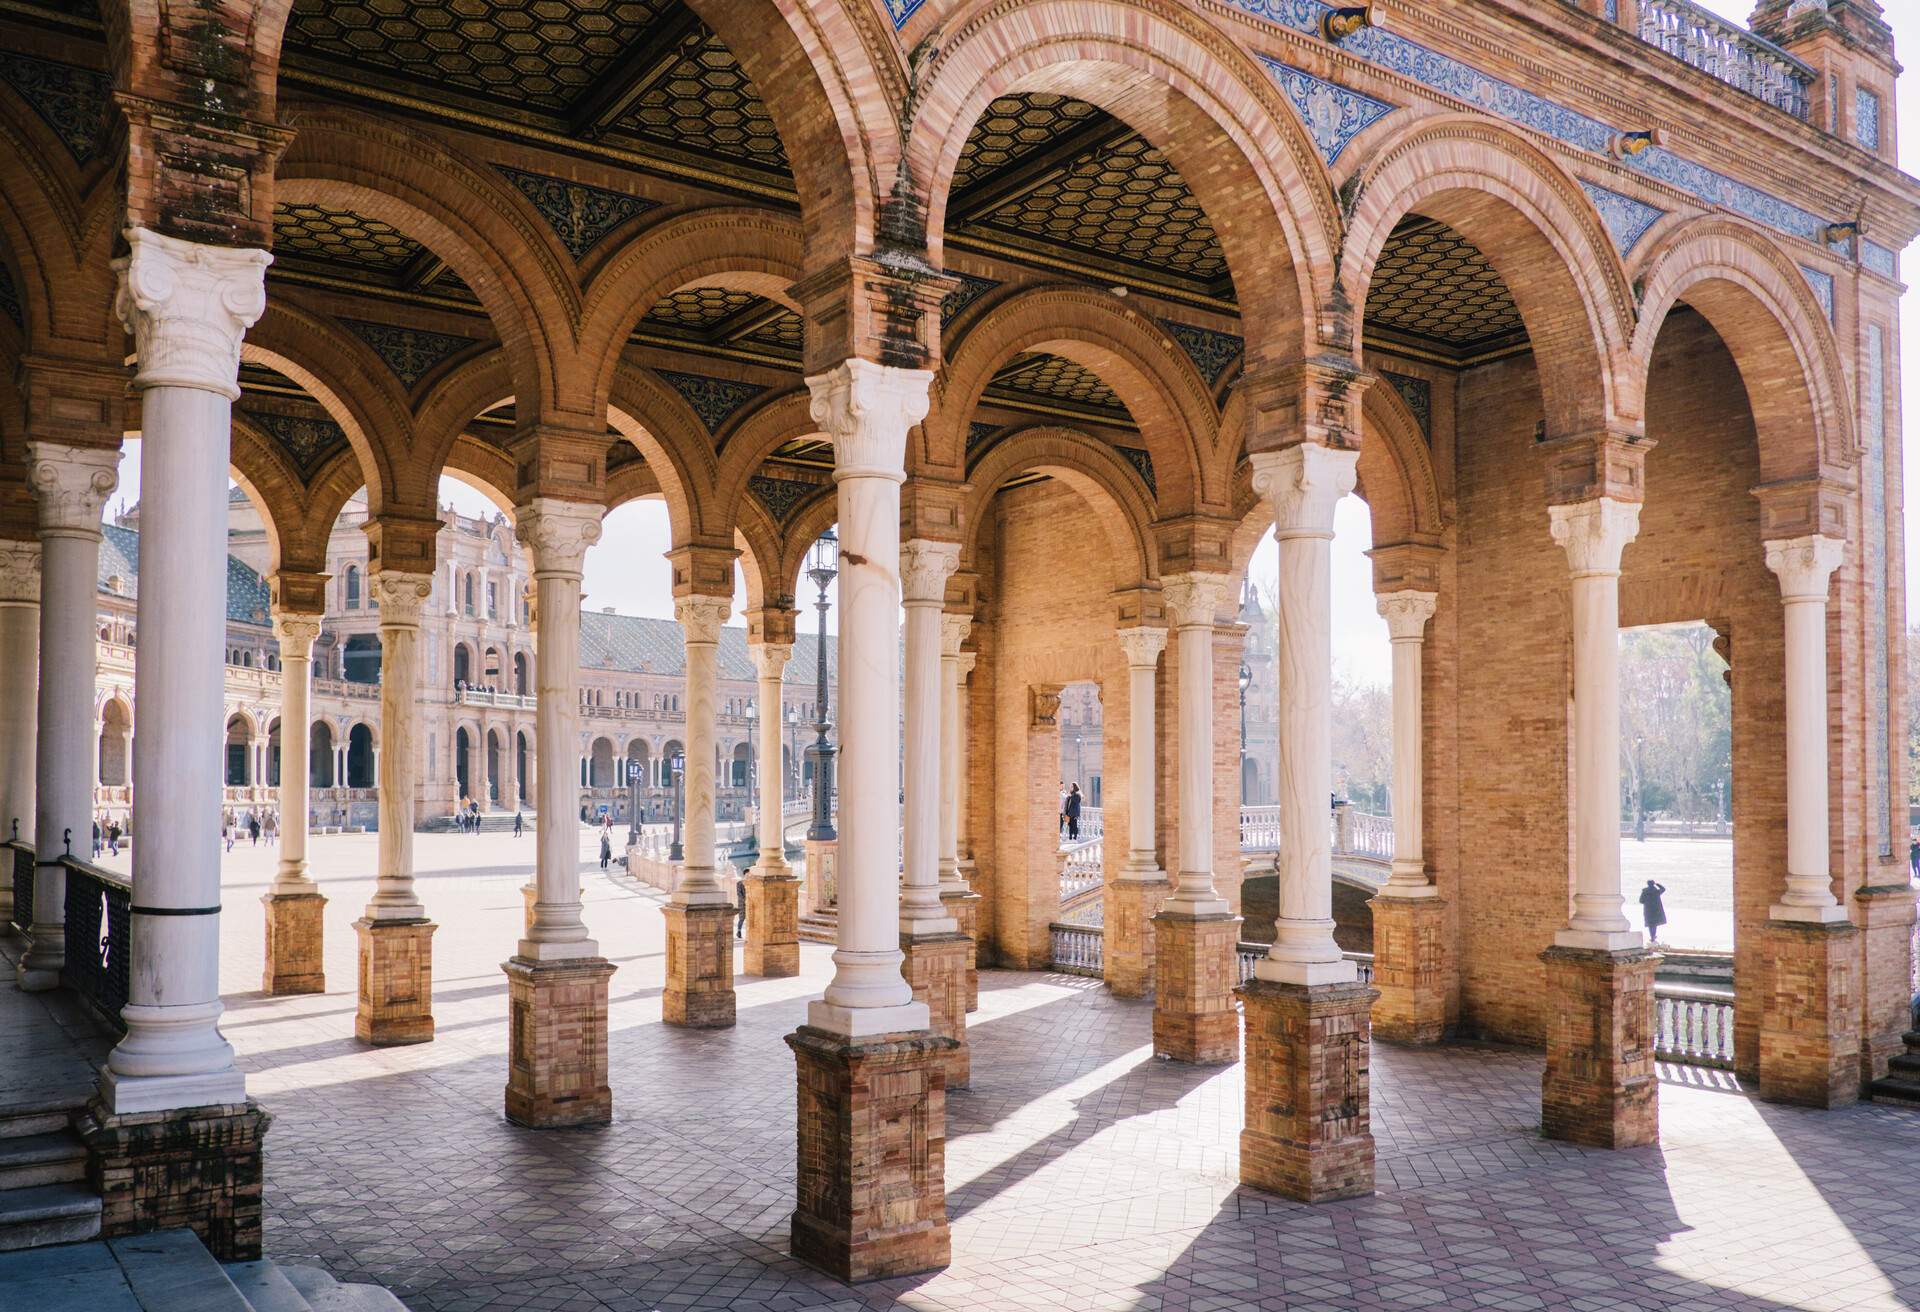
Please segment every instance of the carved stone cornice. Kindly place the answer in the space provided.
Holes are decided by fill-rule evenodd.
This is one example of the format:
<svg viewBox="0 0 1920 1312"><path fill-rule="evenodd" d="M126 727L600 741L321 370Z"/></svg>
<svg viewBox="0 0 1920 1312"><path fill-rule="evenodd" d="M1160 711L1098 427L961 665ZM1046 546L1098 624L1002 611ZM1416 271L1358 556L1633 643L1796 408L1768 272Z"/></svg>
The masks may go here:
<svg viewBox="0 0 1920 1312"><path fill-rule="evenodd" d="M979 653L971 651L962 651L957 658L958 664L963 679L970 675L976 667Z"/></svg>
<svg viewBox="0 0 1920 1312"><path fill-rule="evenodd" d="M792 655L793 648L791 643L763 643L748 644L748 653L760 680L779 680L783 676L784 670Z"/></svg>
<svg viewBox="0 0 1920 1312"><path fill-rule="evenodd" d="M1844 560L1845 542L1821 535L1809 535L1800 538L1768 540L1764 545L1766 566L1779 578L1784 602L1827 601L1832 573Z"/></svg>
<svg viewBox="0 0 1920 1312"><path fill-rule="evenodd" d="M736 547L696 544L689 544L672 549L666 553L670 568L672 589L675 596L704 595L730 599L734 593L735 564L740 554Z"/></svg>
<svg viewBox="0 0 1920 1312"><path fill-rule="evenodd" d="M1168 630L1159 627L1137 626L1118 630L1117 637L1130 668L1152 668L1156 666L1168 642Z"/></svg>
<svg viewBox="0 0 1920 1312"><path fill-rule="evenodd" d="M796 640L796 613L792 606L792 598L787 596L785 605L768 604L746 612L748 641L750 646L759 644L792 645Z"/></svg>
<svg viewBox="0 0 1920 1312"><path fill-rule="evenodd" d="M114 309L137 345L136 388L182 387L213 391L234 401L240 395L237 376L242 338L265 310L264 272L273 259L265 250L213 246L169 237L137 226L126 231L132 254L112 261L120 280Z"/></svg>
<svg viewBox="0 0 1920 1312"><path fill-rule="evenodd" d="M902 544L900 554L900 568L903 604L939 605L944 603L946 582L958 566L960 550L957 544L916 539Z"/></svg>
<svg viewBox="0 0 1920 1312"><path fill-rule="evenodd" d="M532 550L534 576L580 579L586 550L600 540L604 510L596 505L541 496L517 508L514 517L515 539Z"/></svg>
<svg viewBox="0 0 1920 1312"><path fill-rule="evenodd" d="M433 588L433 575L385 569L371 571L368 578L369 591L379 610L379 622L381 630L418 628L422 609Z"/></svg>
<svg viewBox="0 0 1920 1312"><path fill-rule="evenodd" d="M1606 497L1618 502L1638 502L1644 499L1644 470L1646 454L1656 443L1638 433L1599 429L1591 433L1556 438L1538 445L1545 458L1545 487L1548 504L1559 505Z"/></svg>
<svg viewBox="0 0 1920 1312"><path fill-rule="evenodd" d="M1437 593L1412 590L1403 590L1376 595L1377 612L1387 621L1391 642L1422 641L1427 623L1436 611Z"/></svg>
<svg viewBox="0 0 1920 1312"><path fill-rule="evenodd" d="M1567 552L1573 578L1619 574L1623 549L1638 533L1640 502L1603 498L1568 505L1551 505L1549 509L1552 538Z"/></svg>
<svg viewBox="0 0 1920 1312"><path fill-rule="evenodd" d="M311 660L311 650L321 631L322 621L321 616L282 611L276 607L272 616L272 627L279 645L282 662Z"/></svg>
<svg viewBox="0 0 1920 1312"><path fill-rule="evenodd" d="M101 509L117 487L118 449L36 441L28 443L27 480L38 501L38 525L41 538L54 535L101 537Z"/></svg>
<svg viewBox="0 0 1920 1312"><path fill-rule="evenodd" d="M39 600L41 571L41 549L38 542L14 539L0 539L0 604L37 605Z"/></svg>
<svg viewBox="0 0 1920 1312"><path fill-rule="evenodd" d="M316 571L301 571L282 567L267 578L274 614L282 614L308 616L318 620L326 611L326 586L332 576Z"/></svg>
<svg viewBox="0 0 1920 1312"><path fill-rule="evenodd" d="M1364 392L1375 376L1357 368L1350 359L1333 354L1259 370L1243 379L1239 387L1246 399L1248 427L1247 444L1250 452L1271 452L1302 444L1357 450L1362 430L1361 414Z"/></svg>
<svg viewBox="0 0 1920 1312"><path fill-rule="evenodd" d="M943 657L950 658L956 657L960 654L962 645L971 631L972 625L972 616L948 613L941 616L941 650Z"/></svg>
<svg viewBox="0 0 1920 1312"><path fill-rule="evenodd" d="M1035 685L1030 690L1031 726L1037 728L1051 727L1057 724L1060 703L1064 687L1057 685Z"/></svg>
<svg viewBox="0 0 1920 1312"><path fill-rule="evenodd" d="M675 615L683 630L684 641L688 645L713 645L718 643L720 630L731 613L731 598L695 594L675 597Z"/></svg>
<svg viewBox="0 0 1920 1312"><path fill-rule="evenodd" d="M876 477L904 483L906 446L909 430L924 419L929 408L932 371L887 366L856 358L843 361L831 371L805 379L811 393L810 415L834 443L836 481L856 477Z"/></svg>
<svg viewBox="0 0 1920 1312"><path fill-rule="evenodd" d="M1173 626L1178 629L1202 627L1212 630L1216 615L1227 590L1228 577L1220 574L1184 573L1162 576L1162 590L1168 615Z"/></svg>
<svg viewBox="0 0 1920 1312"><path fill-rule="evenodd" d="M1331 538L1334 530L1334 513L1338 502L1356 487L1358 451L1311 444L1299 444L1277 451L1254 453L1249 457L1254 469L1253 487L1274 506L1276 536L1280 538L1314 537Z"/></svg>

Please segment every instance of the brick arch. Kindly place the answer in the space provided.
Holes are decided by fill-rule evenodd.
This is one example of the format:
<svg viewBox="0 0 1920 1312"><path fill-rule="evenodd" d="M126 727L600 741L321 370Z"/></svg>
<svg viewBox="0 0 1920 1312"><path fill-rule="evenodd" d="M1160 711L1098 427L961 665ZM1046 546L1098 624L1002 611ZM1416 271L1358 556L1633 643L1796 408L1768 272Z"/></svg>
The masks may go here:
<svg viewBox="0 0 1920 1312"><path fill-rule="evenodd" d="M1518 306L1537 359L1549 433L1556 437L1592 432L1619 418L1616 379L1635 324L1633 298L1604 225L1580 186L1562 168L1515 131L1471 115L1420 120L1380 144L1359 170L1341 273L1341 291L1354 312L1352 348L1358 363L1360 324L1376 265L1394 226L1410 212L1446 222L1479 249L1502 278Z"/></svg>
<svg viewBox="0 0 1920 1312"><path fill-rule="evenodd" d="M785 529L782 536L782 563L786 571L784 575L774 574L772 566L768 567L769 576L783 579L782 591L796 597L796 608L812 605L815 594L811 582L801 585L801 574L809 551L822 532L838 522L837 490L808 503Z"/></svg>
<svg viewBox="0 0 1920 1312"><path fill-rule="evenodd" d="M607 505L609 512L625 503L650 497L664 497L659 481L652 469L643 459L627 464L609 473L607 480Z"/></svg>
<svg viewBox="0 0 1920 1312"><path fill-rule="evenodd" d="M516 490L517 470L512 456L496 446L463 433L457 436L446 453L440 472L454 472L473 482L511 518ZM435 477L436 497L438 481Z"/></svg>
<svg viewBox="0 0 1920 1312"><path fill-rule="evenodd" d="M779 557L778 531L768 516L757 507L752 507L733 532L733 543L739 554L735 560L744 586L746 612L758 610L765 606L768 593L764 561ZM782 595L776 589L774 596Z"/></svg>
<svg viewBox="0 0 1920 1312"><path fill-rule="evenodd" d="M53 162L70 160L67 150L37 113L21 102L10 86L0 81L0 243L10 249L16 289L22 302L26 337L37 350L73 351L77 346L122 354L123 331L114 311L115 278L110 262L124 209L124 195L114 187L98 185L112 158L97 162L83 175Z"/></svg>
<svg viewBox="0 0 1920 1312"><path fill-rule="evenodd" d="M230 450L230 473L261 517L268 541L268 568L262 572L269 576L290 562L284 544L297 544L307 492L276 442L259 432L243 414L236 411L232 418ZM283 527L280 516L288 515L290 522Z"/></svg>
<svg viewBox="0 0 1920 1312"><path fill-rule="evenodd" d="M1674 307L1683 302L1701 313L1726 345L1747 385L1759 449L1761 478L1770 484L1852 467L1860 455L1849 388L1833 330L1799 267L1770 240L1740 222L1707 216L1675 228L1646 255L1639 268L1642 310L1624 390L1641 406L1659 334Z"/></svg>
<svg viewBox="0 0 1920 1312"><path fill-rule="evenodd" d="M741 518L756 507L748 491L749 480L760 471L768 455L786 442L822 432L818 423L812 416L810 393L802 387L769 399L744 420L731 436L720 454L715 477L715 527L736 528Z"/></svg>
<svg viewBox="0 0 1920 1312"><path fill-rule="evenodd" d="M998 95L1040 90L1074 96L1105 109L1147 137L1178 169L1215 225L1232 274L1250 347L1275 362L1317 353L1317 307L1331 299L1340 224L1328 175L1303 126L1267 73L1211 23L1171 0L1031 0L1022 4L981 5L946 32L928 66L920 71L909 143L908 173L925 198L929 252L935 264L941 263L948 192L964 143L985 107Z"/></svg>
<svg viewBox="0 0 1920 1312"><path fill-rule="evenodd" d="M471 440L466 430L476 417L514 396L512 371L504 352L497 348L460 361L441 375L418 401L414 407L415 455L411 472L415 482L433 487L436 502L439 471L453 460L454 449L462 440Z"/></svg>
<svg viewBox="0 0 1920 1312"><path fill-rule="evenodd" d="M1036 426L1007 435L988 448L969 473L968 488L961 519L964 535L962 568L972 569L977 550L977 537L991 501L1008 478L1027 472L1042 472L1066 484L1088 503L1106 534L1120 586L1127 587L1157 579L1158 566L1151 526L1155 516L1151 495L1139 474L1104 441L1073 429L1059 426Z"/></svg>
<svg viewBox="0 0 1920 1312"><path fill-rule="evenodd" d="M646 369L623 364L613 382L605 420L640 451L652 471L668 508L674 548L704 537L731 535L727 526L709 522L718 508L714 488L718 461L710 441L682 400Z"/></svg>
<svg viewBox="0 0 1920 1312"><path fill-rule="evenodd" d="M721 206L683 212L642 230L606 259L587 289L582 308L579 353L586 372L579 381L592 388L585 404L602 408L627 340L640 320L665 296L685 287L721 285L772 299L798 310L786 289L802 275L803 227L790 215L759 207Z"/></svg>
<svg viewBox="0 0 1920 1312"><path fill-rule="evenodd" d="M1162 517L1226 503L1230 472L1218 466L1220 423L1209 390L1191 362L1154 322L1109 293L1073 286L1049 286L1018 293L980 321L950 352L948 367L935 383L935 397L915 451L910 448L909 469L954 473L964 468L966 430L994 373L1018 353L1042 350L1069 359L1095 372L1125 403L1154 461Z"/></svg>
<svg viewBox="0 0 1920 1312"><path fill-rule="evenodd" d="M242 341L242 360L269 366L299 384L344 431L369 496L369 511L376 514L394 504L404 504L409 490L386 443L394 441L403 452L409 444L412 428L410 413L395 391L370 381L360 355L330 324L285 302L270 300L266 311Z"/></svg>
<svg viewBox="0 0 1920 1312"><path fill-rule="evenodd" d="M327 109L296 112L288 123L299 132L276 174L277 197L284 202L307 201L350 209L386 223L427 246L448 263L480 299L505 352L522 405L543 414L550 413L572 364L572 326L581 307L569 258L528 202L499 178L455 155L431 138L351 111Z"/></svg>

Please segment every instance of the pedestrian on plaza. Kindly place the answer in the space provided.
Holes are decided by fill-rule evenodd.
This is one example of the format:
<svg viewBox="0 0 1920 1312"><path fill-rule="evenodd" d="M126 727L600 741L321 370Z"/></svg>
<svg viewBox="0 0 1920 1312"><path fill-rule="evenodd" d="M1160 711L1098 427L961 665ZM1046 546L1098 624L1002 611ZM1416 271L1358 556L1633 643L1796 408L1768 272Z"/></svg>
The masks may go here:
<svg viewBox="0 0 1920 1312"><path fill-rule="evenodd" d="M119 853L119 843L122 832L121 828L117 821L110 821L107 828L108 853L117 857Z"/></svg>
<svg viewBox="0 0 1920 1312"><path fill-rule="evenodd" d="M1073 842L1077 841L1079 836L1079 823L1082 805L1082 800L1078 783L1072 784L1064 804L1068 841Z"/></svg>
<svg viewBox="0 0 1920 1312"><path fill-rule="evenodd" d="M249 812L248 827L252 846L257 847L260 839L262 826L258 814Z"/></svg>
<svg viewBox="0 0 1920 1312"><path fill-rule="evenodd" d="M92 823L92 859L98 860L102 852L102 825L97 817Z"/></svg>
<svg viewBox="0 0 1920 1312"><path fill-rule="evenodd" d="M1910 832L1910 873L1913 878L1920 879L1920 829L1915 829Z"/></svg>
<svg viewBox="0 0 1920 1312"><path fill-rule="evenodd" d="M1067 820L1067 802L1069 794L1066 782L1060 780L1058 822L1061 833L1065 833Z"/></svg>
<svg viewBox="0 0 1920 1312"><path fill-rule="evenodd" d="M1639 897L1645 923L1650 942L1657 942L1658 929L1667 922L1662 896L1667 889L1649 878Z"/></svg>
<svg viewBox="0 0 1920 1312"><path fill-rule="evenodd" d="M470 805L471 832L478 834L480 831L480 809L476 800Z"/></svg>
<svg viewBox="0 0 1920 1312"><path fill-rule="evenodd" d="M523 816L521 812L516 810L514 821L513 836L516 838L522 836L524 825Z"/></svg>
<svg viewBox="0 0 1920 1312"><path fill-rule="evenodd" d="M231 853L234 841L234 826L231 820L227 818L223 818L221 834L226 853Z"/></svg>
<svg viewBox="0 0 1920 1312"><path fill-rule="evenodd" d="M608 831L603 831L600 840L600 854L599 861L601 870L605 871L609 868L612 852L610 838Z"/></svg>
<svg viewBox="0 0 1920 1312"><path fill-rule="evenodd" d="M736 878L736 939L743 939L746 914L745 894L746 890L743 875Z"/></svg>

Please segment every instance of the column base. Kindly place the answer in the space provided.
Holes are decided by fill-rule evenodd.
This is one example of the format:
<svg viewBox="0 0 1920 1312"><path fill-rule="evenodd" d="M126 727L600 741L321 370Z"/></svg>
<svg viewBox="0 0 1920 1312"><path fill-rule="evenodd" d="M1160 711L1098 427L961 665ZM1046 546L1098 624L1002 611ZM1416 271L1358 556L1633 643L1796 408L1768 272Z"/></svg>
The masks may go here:
<svg viewBox="0 0 1920 1312"><path fill-rule="evenodd" d="M946 913L954 918L959 927L959 932L967 941L965 963L965 1012L970 1013L978 1009L979 986L978 981L978 927L981 896L963 885L959 891L943 891L941 897Z"/></svg>
<svg viewBox="0 0 1920 1312"><path fill-rule="evenodd" d="M1657 1083L1653 1045L1654 978L1660 956L1644 948L1615 952L1553 946L1540 954L1546 970L1547 1057L1542 1089L1542 1129L1545 1137L1596 1147L1627 1148L1659 1141Z"/></svg>
<svg viewBox="0 0 1920 1312"><path fill-rule="evenodd" d="M428 920L372 921L364 918L353 923L359 939L358 1003L355 1022L355 1037L374 1046L395 1046L432 1041L435 1032L432 1011L432 936L438 925Z"/></svg>
<svg viewBox="0 0 1920 1312"><path fill-rule="evenodd" d="M667 928L666 983L663 998L663 1019L670 1025L698 1028L727 1028L735 1024L735 997L733 983L733 923L735 914L731 906L684 906L670 903L663 908Z"/></svg>
<svg viewBox="0 0 1920 1312"><path fill-rule="evenodd" d="M1246 1022L1245 1120L1240 1139L1240 1182L1299 1201L1318 1202L1369 1195L1375 1190L1375 1149L1370 1127L1370 1010L1379 995L1364 984L1296 985L1255 980L1239 986Z"/></svg>
<svg viewBox="0 0 1920 1312"><path fill-rule="evenodd" d="M778 874L751 872L745 876L746 899L744 974L766 977L789 977L799 974L798 901L800 880L786 871L783 866Z"/></svg>
<svg viewBox="0 0 1920 1312"><path fill-rule="evenodd" d="M1140 878L1131 873L1105 886L1103 965L1108 991L1119 997L1147 997L1155 991L1155 917L1170 889L1164 874L1156 871Z"/></svg>
<svg viewBox="0 0 1920 1312"><path fill-rule="evenodd" d="M805 1025L785 1040L796 1055L798 1086L798 1169L796 1207L790 1227L793 1257L848 1283L943 1269L951 1257L944 1189L945 1097L944 1054L954 1041L923 1031L852 1040Z"/></svg>
<svg viewBox="0 0 1920 1312"><path fill-rule="evenodd" d="M325 992L323 945L325 897L315 893L269 893L261 898L265 913L265 959L262 989L270 995L293 995Z"/></svg>
<svg viewBox="0 0 1920 1312"><path fill-rule="evenodd" d="M64 924L46 924L42 922L28 926L26 950L16 964L16 986L24 992L48 991L60 987L65 953Z"/></svg>
<svg viewBox="0 0 1920 1312"><path fill-rule="evenodd" d="M505 1114L511 1123L536 1129L608 1124L612 1118L612 1101L608 1078L608 982L616 967L598 957L536 962L516 957L503 964L509 986L510 1022Z"/></svg>
<svg viewBox="0 0 1920 1312"><path fill-rule="evenodd" d="M1860 1020L1861 964L1858 930L1849 922L1768 921L1763 930L1769 972L1759 1033L1759 1093L1764 1100L1820 1107L1836 1107L1858 1101L1862 1081Z"/></svg>
<svg viewBox="0 0 1920 1312"><path fill-rule="evenodd" d="M1240 1017L1234 1005L1237 942L1242 919L1225 913L1190 918L1161 911L1152 918L1155 934L1155 999L1152 1030L1155 1055L1196 1064L1228 1064L1240 1056Z"/></svg>
<svg viewBox="0 0 1920 1312"><path fill-rule="evenodd" d="M970 1087L970 1050L966 1040L965 973L971 940L957 933L914 938L903 934L899 940L903 956L902 973L912 991L914 1001L927 1005L932 1033L955 1042L944 1061L946 1087L950 1090Z"/></svg>
<svg viewBox="0 0 1920 1312"><path fill-rule="evenodd" d="M1444 984L1444 946L1445 902L1431 895L1410 898L1390 896L1383 892L1371 899L1375 943L1372 984L1378 995L1372 1010L1372 1031L1377 1037L1402 1043L1431 1044L1441 1041L1446 1029L1446 992Z"/></svg>
<svg viewBox="0 0 1920 1312"><path fill-rule="evenodd" d="M242 1103L115 1115L96 1099L81 1116L75 1129L87 1148L87 1184L102 1197L101 1237L107 1239L178 1227L192 1228L215 1258L224 1262L258 1260L262 1252L262 1142L273 1118L250 1099Z"/></svg>
<svg viewBox="0 0 1920 1312"><path fill-rule="evenodd" d="M535 920L535 906L538 900L538 890L536 882L530 881L520 888L523 901L523 939L531 939Z"/></svg>

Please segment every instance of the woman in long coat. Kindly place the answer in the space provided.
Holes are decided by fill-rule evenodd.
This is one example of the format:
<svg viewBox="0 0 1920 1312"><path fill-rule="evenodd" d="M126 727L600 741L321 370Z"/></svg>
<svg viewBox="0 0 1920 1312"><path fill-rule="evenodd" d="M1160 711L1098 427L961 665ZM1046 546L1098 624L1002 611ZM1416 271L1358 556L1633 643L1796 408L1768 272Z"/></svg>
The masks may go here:
<svg viewBox="0 0 1920 1312"><path fill-rule="evenodd" d="M1650 878L1639 896L1648 935L1650 942L1657 942L1658 929L1667 922L1662 896L1667 889Z"/></svg>

